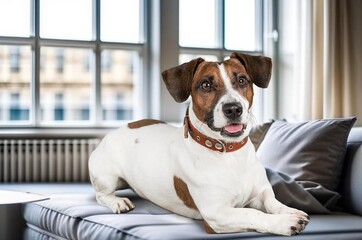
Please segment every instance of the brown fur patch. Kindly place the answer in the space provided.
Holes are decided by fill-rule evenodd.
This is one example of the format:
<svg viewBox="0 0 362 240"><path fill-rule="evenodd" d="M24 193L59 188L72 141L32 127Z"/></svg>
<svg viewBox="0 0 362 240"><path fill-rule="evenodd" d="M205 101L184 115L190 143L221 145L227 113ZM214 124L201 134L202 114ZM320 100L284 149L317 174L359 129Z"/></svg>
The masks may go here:
<svg viewBox="0 0 362 240"><path fill-rule="evenodd" d="M212 112L221 96L222 97L225 92L225 87L218 67L218 63L214 62L202 62L199 66L195 74L191 92L193 104L193 110L200 121L205 122L206 116L211 112ZM200 84L206 79L210 80L212 84L211 84L214 90L209 92L205 92L199 89Z"/></svg>
<svg viewBox="0 0 362 240"><path fill-rule="evenodd" d="M251 77L250 76L245 69L245 68L239 61L234 58L225 61L224 64L227 74L231 80L235 90L236 90L249 101L249 110L252 105L253 103L254 90L253 92L253 85L251 81ZM250 83L248 83L247 87L243 88L238 87L237 80L234 75L238 73L242 73L249 79Z"/></svg>
<svg viewBox="0 0 362 240"><path fill-rule="evenodd" d="M216 234L216 233L205 220L204 222L204 227L207 233L212 234Z"/></svg>
<svg viewBox="0 0 362 240"><path fill-rule="evenodd" d="M189 191L187 184L181 179L175 176L174 177L174 186L177 196L183 201L186 206L193 209L198 210L198 209Z"/></svg>
<svg viewBox="0 0 362 240"><path fill-rule="evenodd" d="M158 124L167 124L164 122L159 120L149 119L144 119L142 120L137 121L129 123L128 124L128 128L133 129L135 129L151 125Z"/></svg>

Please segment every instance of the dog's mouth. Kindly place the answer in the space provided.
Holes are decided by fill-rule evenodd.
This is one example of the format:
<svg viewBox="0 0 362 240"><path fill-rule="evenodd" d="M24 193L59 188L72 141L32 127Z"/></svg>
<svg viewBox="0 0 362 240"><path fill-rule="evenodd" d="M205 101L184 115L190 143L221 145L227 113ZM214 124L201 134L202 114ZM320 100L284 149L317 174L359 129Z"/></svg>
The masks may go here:
<svg viewBox="0 0 362 240"><path fill-rule="evenodd" d="M208 114L206 118L206 122L210 129L216 132L220 132L221 135L227 137L240 137L244 132L247 127L247 125L246 123L236 122L232 122L225 126L220 128L216 127L215 128L213 116L212 114Z"/></svg>
<svg viewBox="0 0 362 240"><path fill-rule="evenodd" d="M230 137L238 137L242 135L247 126L246 124L242 124L232 123L234 124L230 124L221 129L221 135L224 135Z"/></svg>

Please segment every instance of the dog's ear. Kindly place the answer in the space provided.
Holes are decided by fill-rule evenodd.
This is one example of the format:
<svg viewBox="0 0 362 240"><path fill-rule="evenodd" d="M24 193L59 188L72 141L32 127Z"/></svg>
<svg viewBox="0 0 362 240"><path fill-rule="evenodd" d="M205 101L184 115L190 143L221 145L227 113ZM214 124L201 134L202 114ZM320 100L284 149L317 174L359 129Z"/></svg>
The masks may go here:
<svg viewBox="0 0 362 240"><path fill-rule="evenodd" d="M163 80L169 92L176 102L183 102L187 100L191 93L191 89L193 77L196 71L199 64L205 60L201 58L197 58L183 64L164 71L162 73Z"/></svg>
<svg viewBox="0 0 362 240"><path fill-rule="evenodd" d="M272 68L272 62L270 58L269 57L259 56L254 56L246 54L234 52L233 54L229 57L238 59L245 68L248 73L252 79L251 79L254 84L261 88L267 88L270 81Z"/></svg>

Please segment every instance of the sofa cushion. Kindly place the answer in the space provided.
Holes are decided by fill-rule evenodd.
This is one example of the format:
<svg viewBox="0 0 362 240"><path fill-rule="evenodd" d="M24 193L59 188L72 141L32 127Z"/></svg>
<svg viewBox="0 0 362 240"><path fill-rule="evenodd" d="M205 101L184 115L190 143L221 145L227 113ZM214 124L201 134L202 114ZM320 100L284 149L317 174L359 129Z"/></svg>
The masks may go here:
<svg viewBox="0 0 362 240"><path fill-rule="evenodd" d="M52 195L50 200L34 203L29 203L24 206L24 218L26 219L28 227L24 239L30 239L35 236L47 236L58 239L77 239L81 240L104 239L216 239L280 239L280 236L250 232L230 234L207 234L204 229L202 221L194 220L183 217L167 211L139 197L128 189L124 191L118 191L117 195L129 197L135 203L136 207L133 211L123 214L114 214L106 207L97 204L94 193L70 194ZM356 239L355 236L362 236L362 217L344 214L345 215L312 215L310 223L305 230L298 236L292 238L295 239L325 239L327 235L329 240L336 239Z"/></svg>
<svg viewBox="0 0 362 240"><path fill-rule="evenodd" d="M356 119L357 118L349 118L345 119L327 119L311 121L300 123L288 123L284 121L276 121L271 125L258 150L257 155L265 167L267 167L279 172L285 173L297 181L316 183L332 191L336 191L338 186L346 150L346 144L348 135Z"/></svg>

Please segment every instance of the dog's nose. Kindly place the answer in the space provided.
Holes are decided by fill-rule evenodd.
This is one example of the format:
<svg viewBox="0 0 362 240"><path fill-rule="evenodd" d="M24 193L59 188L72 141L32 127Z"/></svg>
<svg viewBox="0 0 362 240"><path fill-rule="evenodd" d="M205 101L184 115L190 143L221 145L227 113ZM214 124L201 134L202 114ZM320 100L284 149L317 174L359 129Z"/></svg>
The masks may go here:
<svg viewBox="0 0 362 240"><path fill-rule="evenodd" d="M224 114L228 119L235 120L239 117L240 117L243 111L243 109L241 105L237 103L226 103L228 104L224 104L222 108Z"/></svg>

